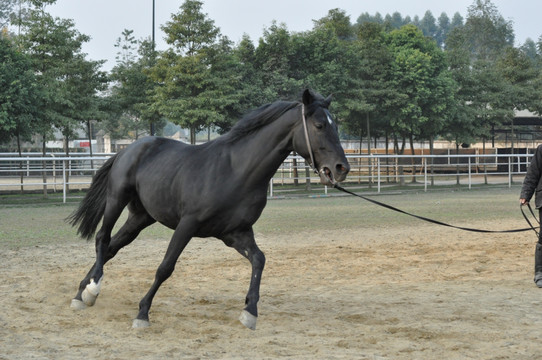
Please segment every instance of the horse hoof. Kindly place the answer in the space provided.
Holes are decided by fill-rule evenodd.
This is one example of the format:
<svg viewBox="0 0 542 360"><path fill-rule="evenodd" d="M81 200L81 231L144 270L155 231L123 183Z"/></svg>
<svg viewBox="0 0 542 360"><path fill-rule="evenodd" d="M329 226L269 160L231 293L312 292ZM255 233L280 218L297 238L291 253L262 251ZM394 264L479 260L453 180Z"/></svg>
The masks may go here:
<svg viewBox="0 0 542 360"><path fill-rule="evenodd" d="M239 320L243 325L252 330L255 330L256 328L257 317L251 314L247 311L243 310L239 318Z"/></svg>
<svg viewBox="0 0 542 360"><path fill-rule="evenodd" d="M96 299L100 292L102 279L99 280L98 283L95 283L94 279L91 279L91 282L86 286L85 290L81 294L84 304L88 306L93 306L95 303Z"/></svg>
<svg viewBox="0 0 542 360"><path fill-rule="evenodd" d="M134 319L133 321L132 328L145 328L150 327L150 322L146 320Z"/></svg>
<svg viewBox="0 0 542 360"><path fill-rule="evenodd" d="M72 299L70 306L70 308L74 309L75 310L82 310L86 309L87 305L82 301L77 299Z"/></svg>

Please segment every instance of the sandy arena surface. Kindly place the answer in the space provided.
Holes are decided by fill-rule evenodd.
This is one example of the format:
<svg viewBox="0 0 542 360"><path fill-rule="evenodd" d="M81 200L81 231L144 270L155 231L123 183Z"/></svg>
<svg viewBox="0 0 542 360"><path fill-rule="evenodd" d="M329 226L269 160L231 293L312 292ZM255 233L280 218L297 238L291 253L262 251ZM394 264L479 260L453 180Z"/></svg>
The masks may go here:
<svg viewBox="0 0 542 360"><path fill-rule="evenodd" d="M237 320L243 306L250 276L250 263L215 239L194 239L183 253L173 275L158 292L150 314L152 326L146 329L131 329L131 323L137 312L138 302L148 289L167 246L166 240L138 239L106 265L102 291L95 306L82 311L71 310L69 305L79 283L94 260L93 244L83 242L57 246L41 246L2 251L0 255L0 359L297 359L541 359L542 293L532 282L534 239L533 233L489 235L442 229L434 225L417 223L403 228L365 228L352 231L320 231L268 237L257 235L259 245L266 254L267 262L263 277L257 331L246 330ZM518 222L499 221L483 227L515 228Z"/></svg>

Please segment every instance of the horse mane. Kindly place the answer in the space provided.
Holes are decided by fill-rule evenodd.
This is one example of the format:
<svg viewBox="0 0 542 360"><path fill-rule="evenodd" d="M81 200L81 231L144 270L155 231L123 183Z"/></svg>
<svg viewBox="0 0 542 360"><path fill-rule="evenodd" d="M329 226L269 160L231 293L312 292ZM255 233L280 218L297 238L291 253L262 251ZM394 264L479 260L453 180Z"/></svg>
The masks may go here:
<svg viewBox="0 0 542 360"><path fill-rule="evenodd" d="M238 121L224 137L224 140L230 142L234 142L273 122L280 117L286 112L301 104L298 102L276 101L276 102L264 105L250 112Z"/></svg>

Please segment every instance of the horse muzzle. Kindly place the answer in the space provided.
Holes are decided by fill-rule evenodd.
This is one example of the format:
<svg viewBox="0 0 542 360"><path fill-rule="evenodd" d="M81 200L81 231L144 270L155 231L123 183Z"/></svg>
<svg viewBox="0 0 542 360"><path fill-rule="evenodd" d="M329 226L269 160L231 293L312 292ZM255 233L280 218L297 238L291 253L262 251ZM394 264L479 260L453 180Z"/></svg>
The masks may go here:
<svg viewBox="0 0 542 360"><path fill-rule="evenodd" d="M333 186L338 183L344 181L347 175L350 170L350 166L348 163L344 164L339 163L333 168L327 167L325 166L320 169L318 173L320 177L320 182L324 185Z"/></svg>

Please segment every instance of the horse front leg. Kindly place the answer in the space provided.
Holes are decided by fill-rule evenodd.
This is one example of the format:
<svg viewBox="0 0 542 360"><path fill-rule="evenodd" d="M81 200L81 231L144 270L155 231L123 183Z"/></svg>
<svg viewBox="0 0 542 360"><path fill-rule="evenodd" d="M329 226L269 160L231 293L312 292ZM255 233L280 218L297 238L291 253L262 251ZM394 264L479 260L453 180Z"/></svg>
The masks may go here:
<svg viewBox="0 0 542 360"><path fill-rule="evenodd" d="M149 317L149 313L153 299L162 283L170 277L174 270L177 261L182 252L192 237L193 233L190 229L195 225L188 220L182 221L176 228L163 260L156 272L154 281L151 287L147 293L142 299L139 304L139 311L137 317L133 321L132 328L144 328L150 326Z"/></svg>
<svg viewBox="0 0 542 360"><path fill-rule="evenodd" d="M252 266L252 271L249 289L246 297L245 304L246 305L239 318L240 322L249 329L255 330L258 314L257 306L259 299L261 279L266 260L263 252L258 247L255 241L252 229L248 231L232 233L222 238L225 244L236 249L242 255L249 260Z"/></svg>

